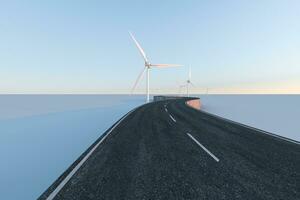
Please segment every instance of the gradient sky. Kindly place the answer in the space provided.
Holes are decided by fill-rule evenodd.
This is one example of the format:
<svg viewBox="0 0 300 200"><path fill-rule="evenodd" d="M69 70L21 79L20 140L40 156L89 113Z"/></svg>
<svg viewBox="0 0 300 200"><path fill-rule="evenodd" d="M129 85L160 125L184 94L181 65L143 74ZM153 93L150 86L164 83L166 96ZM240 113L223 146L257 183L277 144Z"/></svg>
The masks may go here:
<svg viewBox="0 0 300 200"><path fill-rule="evenodd" d="M128 34L128 30L132 31L145 50L152 63L176 63L186 65L180 68L158 69L151 70L151 89L155 92L177 92L179 86L187 77L189 64L192 68L192 80L195 85L192 92L201 93L208 87L210 93L300 93L300 0L246 0L202 1L198 0L180 1L169 0L135 1L91 1L59 0L43 1L35 0L29 1L1 0L0 5L0 93L128 93L143 66L143 61ZM144 80L138 87L137 92L144 91Z"/></svg>

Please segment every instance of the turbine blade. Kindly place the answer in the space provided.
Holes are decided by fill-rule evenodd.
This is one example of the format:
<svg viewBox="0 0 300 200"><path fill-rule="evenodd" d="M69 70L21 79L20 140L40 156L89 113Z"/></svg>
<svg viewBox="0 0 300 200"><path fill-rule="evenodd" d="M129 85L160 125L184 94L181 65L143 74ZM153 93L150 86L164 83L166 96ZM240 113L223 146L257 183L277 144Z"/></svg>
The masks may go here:
<svg viewBox="0 0 300 200"><path fill-rule="evenodd" d="M180 96L182 92L182 88L184 88L188 85L184 84L186 85L179 85L179 94Z"/></svg>
<svg viewBox="0 0 300 200"><path fill-rule="evenodd" d="M150 64L150 66L159 67L179 67L184 65L172 64Z"/></svg>
<svg viewBox="0 0 300 200"><path fill-rule="evenodd" d="M179 97L181 94L182 87L180 85L179 90Z"/></svg>
<svg viewBox="0 0 300 200"><path fill-rule="evenodd" d="M189 80L191 80L191 67L189 67Z"/></svg>
<svg viewBox="0 0 300 200"><path fill-rule="evenodd" d="M195 86L191 81L190 83L194 88Z"/></svg>
<svg viewBox="0 0 300 200"><path fill-rule="evenodd" d="M146 63L147 62L148 62L147 56L146 55L143 49L135 38L133 34L130 32L129 33L130 35L135 44L142 56Z"/></svg>
<svg viewBox="0 0 300 200"><path fill-rule="evenodd" d="M131 91L131 93L133 93L137 85L143 76L147 68L145 67L144 66L143 70L139 75L136 81L135 82L135 83Z"/></svg>

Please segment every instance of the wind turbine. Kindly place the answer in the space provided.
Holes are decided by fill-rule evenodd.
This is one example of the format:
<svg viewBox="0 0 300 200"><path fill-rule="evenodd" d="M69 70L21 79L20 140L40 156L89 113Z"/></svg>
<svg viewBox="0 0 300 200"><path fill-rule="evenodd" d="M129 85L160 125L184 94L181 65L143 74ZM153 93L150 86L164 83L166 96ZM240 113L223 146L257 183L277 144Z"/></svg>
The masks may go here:
<svg viewBox="0 0 300 200"><path fill-rule="evenodd" d="M189 67L189 73L188 80L186 80L186 85L185 85L187 88L187 95L189 98L189 89L190 85L194 86L194 85L191 81L191 67Z"/></svg>
<svg viewBox="0 0 300 200"><path fill-rule="evenodd" d="M184 85L179 85L179 96L184 96L180 93L182 92L182 88L185 88L186 87L185 83Z"/></svg>
<svg viewBox="0 0 300 200"><path fill-rule="evenodd" d="M135 44L142 56L144 60L144 67L142 71L139 75L133 87L131 92L133 92L135 89L137 85L143 76L146 70L147 72L147 77L146 82L147 80L146 89L146 96L147 94L146 102L148 103L150 100L150 90L149 92L150 84L150 75L149 73L151 68L154 67L160 68L163 67L176 67L181 66L183 65L171 64L151 64L148 59L144 51L141 46L135 38L133 34L130 31L129 33L130 35Z"/></svg>

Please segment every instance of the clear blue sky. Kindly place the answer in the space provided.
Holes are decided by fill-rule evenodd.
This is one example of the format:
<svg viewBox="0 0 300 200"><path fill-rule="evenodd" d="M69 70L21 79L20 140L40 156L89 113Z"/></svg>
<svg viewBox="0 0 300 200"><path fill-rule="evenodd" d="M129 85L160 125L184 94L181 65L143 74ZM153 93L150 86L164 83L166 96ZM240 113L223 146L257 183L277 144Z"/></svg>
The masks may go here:
<svg viewBox="0 0 300 200"><path fill-rule="evenodd" d="M195 85L192 92L199 93L208 87L214 93L300 93L300 0L287 0L211 1L178 1L171 0L159 1L77 1L71 0L33 1L23 1L5 0L0 2L0 93L124 93L129 92L136 78L143 66L143 61L128 34L130 29L142 45L151 61L161 63L176 63L192 66L193 75L192 79ZM169 69L152 69L151 74L151 89L157 92L173 92L178 90L178 86L188 77L188 67ZM144 81L138 88L137 92L144 90Z"/></svg>

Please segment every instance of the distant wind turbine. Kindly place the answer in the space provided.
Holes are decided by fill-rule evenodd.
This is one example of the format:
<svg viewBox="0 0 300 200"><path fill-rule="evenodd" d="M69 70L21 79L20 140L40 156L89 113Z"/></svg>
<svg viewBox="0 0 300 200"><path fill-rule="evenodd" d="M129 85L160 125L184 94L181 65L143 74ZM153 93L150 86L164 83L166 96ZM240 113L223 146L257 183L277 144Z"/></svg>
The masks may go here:
<svg viewBox="0 0 300 200"><path fill-rule="evenodd" d="M191 80L191 75L192 77L191 71L191 67L189 67L189 73L187 81L186 79L186 84L179 87L186 87L187 91L187 95L189 98L190 94L189 96L189 91L190 85L194 86L194 85Z"/></svg>
<svg viewBox="0 0 300 200"><path fill-rule="evenodd" d="M142 78L146 70L147 72L147 80L146 93L147 97L146 102L149 102L150 98L150 93L149 89L150 85L150 79L149 70L153 67L161 68L162 67L176 67L181 66L183 65L171 64L151 64L148 59L144 51L141 46L137 41L131 32L129 32L130 35L135 44L142 56L145 62L144 67L142 71L139 75L133 87L131 92L133 93L137 85Z"/></svg>
<svg viewBox="0 0 300 200"><path fill-rule="evenodd" d="M180 93L182 92L182 88L185 88L187 86L185 85L179 85L179 96L184 96Z"/></svg>

